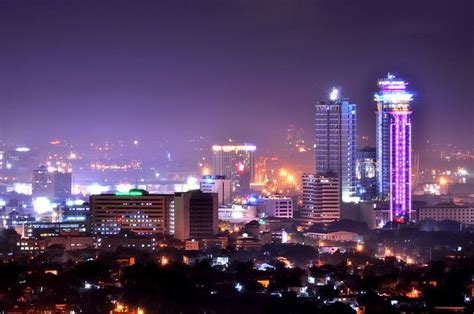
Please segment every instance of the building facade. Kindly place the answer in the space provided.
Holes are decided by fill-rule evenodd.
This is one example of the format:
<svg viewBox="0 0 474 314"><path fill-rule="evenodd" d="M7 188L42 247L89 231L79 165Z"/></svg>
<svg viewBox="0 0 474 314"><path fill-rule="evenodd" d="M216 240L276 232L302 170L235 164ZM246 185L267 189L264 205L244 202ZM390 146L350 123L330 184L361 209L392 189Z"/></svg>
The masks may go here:
<svg viewBox="0 0 474 314"><path fill-rule="evenodd" d="M224 176L214 176L208 175L202 177L200 181L200 190L205 193L217 193L218 195L219 206L223 206L227 205L232 204L233 200L232 194L232 180L228 179Z"/></svg>
<svg viewBox="0 0 474 314"><path fill-rule="evenodd" d="M474 225L474 206L457 206L452 204L448 204L444 205L440 204L441 205L432 206L420 207L417 212L418 218L419 221L428 220L441 221L446 220L450 220L458 222L464 225Z"/></svg>
<svg viewBox="0 0 474 314"><path fill-rule="evenodd" d="M355 169L357 140L357 122L356 105L351 103L346 99L340 98L336 89L333 89L330 96L330 100L326 102L321 102L315 105L315 146L316 168L316 175L322 175L331 172L340 178L341 195L344 202L351 202L356 195L356 182Z"/></svg>
<svg viewBox="0 0 474 314"><path fill-rule="evenodd" d="M217 193L204 193L198 189L186 192L177 192L174 196L174 237L182 241L193 238L200 239L218 234L218 197Z"/></svg>
<svg viewBox="0 0 474 314"><path fill-rule="evenodd" d="M160 194L150 194L143 190L130 190L129 192L123 193L118 192L114 194L90 195L91 228L94 235L105 236L116 235L122 232L132 232L138 235L143 235L168 234L169 227L168 224L168 216L170 204L174 195Z"/></svg>
<svg viewBox="0 0 474 314"><path fill-rule="evenodd" d="M314 223L328 223L340 219L341 205L341 194L339 177L330 174L324 175L304 174L302 178L303 196L303 205L300 212L301 218Z"/></svg>
<svg viewBox="0 0 474 314"><path fill-rule="evenodd" d="M376 164L376 149L373 147L366 147L358 150L357 151L356 168L357 190L357 195L363 200L368 200L366 201L374 200L377 196Z"/></svg>
<svg viewBox="0 0 474 314"><path fill-rule="evenodd" d="M376 145L377 167L377 189L379 198L383 199L388 201L391 215L391 220L396 220L402 222L410 220L411 208L411 134L412 130L411 119L411 102L414 96L406 90L408 83L402 80L397 79L394 75L388 74L387 78L378 80L379 92L374 95L377 109L376 114Z"/></svg>
<svg viewBox="0 0 474 314"><path fill-rule="evenodd" d="M255 158L256 146L252 145L212 145L213 159L213 174L219 176L224 176L227 178L232 180L233 186L233 191L242 192L248 191L250 188L250 184L254 182L255 178Z"/></svg>
<svg viewBox="0 0 474 314"><path fill-rule="evenodd" d="M258 200L258 205L260 216L263 218L267 217L284 218L293 218L293 201L290 197L276 196L271 196L267 197L263 197Z"/></svg>

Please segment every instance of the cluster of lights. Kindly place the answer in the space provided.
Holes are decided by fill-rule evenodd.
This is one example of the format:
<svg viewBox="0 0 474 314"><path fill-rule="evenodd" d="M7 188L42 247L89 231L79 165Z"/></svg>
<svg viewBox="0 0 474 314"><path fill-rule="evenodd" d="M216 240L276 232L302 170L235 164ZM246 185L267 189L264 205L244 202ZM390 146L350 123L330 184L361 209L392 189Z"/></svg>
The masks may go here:
<svg viewBox="0 0 474 314"><path fill-rule="evenodd" d="M254 145L214 145L213 144L212 149L214 152L221 152L219 151L225 152L229 152L248 151L256 151L256 146Z"/></svg>

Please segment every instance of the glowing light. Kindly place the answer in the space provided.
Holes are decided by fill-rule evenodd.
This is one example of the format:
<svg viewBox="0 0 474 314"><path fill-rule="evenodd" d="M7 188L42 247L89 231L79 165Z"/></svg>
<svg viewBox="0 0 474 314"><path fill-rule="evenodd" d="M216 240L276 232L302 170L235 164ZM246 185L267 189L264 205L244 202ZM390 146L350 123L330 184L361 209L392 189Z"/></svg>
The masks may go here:
<svg viewBox="0 0 474 314"><path fill-rule="evenodd" d="M239 163L237 166L237 170L240 172L243 172L245 169L245 165L243 163Z"/></svg>
<svg viewBox="0 0 474 314"><path fill-rule="evenodd" d="M143 194L143 192L136 190L130 190L127 192L119 192L119 191L114 194L117 196L142 196Z"/></svg>
<svg viewBox="0 0 474 314"><path fill-rule="evenodd" d="M448 184L448 182L447 178L443 177L440 177L439 181L440 185L441 185L443 186Z"/></svg>
<svg viewBox="0 0 474 314"><path fill-rule="evenodd" d="M337 100L339 96L339 91L335 88L333 88L330 94L330 100L333 101Z"/></svg>
<svg viewBox="0 0 474 314"><path fill-rule="evenodd" d="M202 170L202 175L205 176L210 175L210 169L206 167L205 166Z"/></svg>
<svg viewBox="0 0 474 314"><path fill-rule="evenodd" d="M19 147L15 149L15 151L20 152L29 152L30 150L30 148L26 147Z"/></svg>
<svg viewBox="0 0 474 314"><path fill-rule="evenodd" d="M374 97L375 101L386 102L395 103L404 102L408 102L413 100L413 95L409 93L392 93L388 94L384 93L382 94L375 94Z"/></svg>
<svg viewBox="0 0 474 314"><path fill-rule="evenodd" d="M160 262L161 266L165 266L169 264L169 259L167 257L163 256L162 255Z"/></svg>
<svg viewBox="0 0 474 314"><path fill-rule="evenodd" d="M61 144L61 141L59 140L53 140L49 143L52 145L57 145Z"/></svg>
<svg viewBox="0 0 474 314"><path fill-rule="evenodd" d="M133 143L134 145L138 145L139 143L139 141L138 140L134 140Z"/></svg>
<svg viewBox="0 0 474 314"><path fill-rule="evenodd" d="M116 191L119 192L129 192L132 188L133 190L133 185L127 183L125 184L120 184L116 185Z"/></svg>
<svg viewBox="0 0 474 314"><path fill-rule="evenodd" d="M356 246L356 251L358 252L362 252L364 250L364 246L362 244L358 243Z"/></svg>
<svg viewBox="0 0 474 314"><path fill-rule="evenodd" d="M33 202L33 206L35 211L39 214L42 214L53 211L52 210L52 205L49 199L45 197L37 197Z"/></svg>
<svg viewBox="0 0 474 314"><path fill-rule="evenodd" d="M94 184L87 186L86 189L87 194L92 195L99 195L108 191L109 189L109 187L97 184Z"/></svg>
<svg viewBox="0 0 474 314"><path fill-rule="evenodd" d="M256 146L254 145L237 145L239 146L233 145L222 145L224 146L218 145L213 145L211 149L215 152L221 151L225 152L238 151L256 151Z"/></svg>

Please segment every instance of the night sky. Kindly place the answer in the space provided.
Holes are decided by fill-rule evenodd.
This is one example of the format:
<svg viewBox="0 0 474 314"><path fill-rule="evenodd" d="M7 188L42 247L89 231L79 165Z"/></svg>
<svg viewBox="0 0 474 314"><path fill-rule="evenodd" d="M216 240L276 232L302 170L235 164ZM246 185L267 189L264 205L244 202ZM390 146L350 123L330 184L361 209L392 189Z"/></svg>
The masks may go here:
<svg viewBox="0 0 474 314"><path fill-rule="evenodd" d="M376 80L390 71L408 80L415 95L413 123L415 147L420 147L428 139L436 143L450 142L474 146L474 57L473 0L438 1L430 0L372 1L322 0L306 1L288 0L248 1L226 0L204 1L40 0L32 1L0 0L0 138L7 142L32 144L57 138L83 143L104 139L181 140L194 136L213 136L217 140L229 138L255 143L262 148L280 143L287 124L303 127L309 135L313 132L313 103L326 98L332 86L339 86L345 95L359 106L359 135L368 135L374 142L375 122L373 95L376 90Z"/></svg>

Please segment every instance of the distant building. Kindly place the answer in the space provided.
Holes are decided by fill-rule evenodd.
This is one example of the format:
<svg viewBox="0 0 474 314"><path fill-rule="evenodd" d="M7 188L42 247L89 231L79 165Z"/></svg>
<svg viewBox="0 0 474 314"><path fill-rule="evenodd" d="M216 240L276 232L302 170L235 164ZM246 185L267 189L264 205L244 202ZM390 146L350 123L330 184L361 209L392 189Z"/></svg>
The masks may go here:
<svg viewBox="0 0 474 314"><path fill-rule="evenodd" d="M52 173L53 193L53 198L59 200L64 201L70 198L71 197L72 185L72 173L70 172L66 172L56 171Z"/></svg>
<svg viewBox="0 0 474 314"><path fill-rule="evenodd" d="M374 99L377 105L376 118L376 144L377 166L377 187L379 198L388 200L390 210L391 220L396 220L402 222L410 220L411 208L411 159L412 154L411 135L412 131L411 116L411 102L414 96L406 90L408 83L395 77L389 73L386 78L378 80L379 92L374 95Z"/></svg>
<svg viewBox="0 0 474 314"><path fill-rule="evenodd" d="M63 201L67 200L71 196L72 186L72 173L69 171L59 171L55 170L51 171L45 166L41 166L33 171L32 180L32 194L33 198L44 197L51 199L55 199Z"/></svg>
<svg viewBox="0 0 474 314"><path fill-rule="evenodd" d="M314 223L328 223L340 219L340 210L341 204L340 193L339 178L330 174L324 175L304 174L302 178L303 196L303 205L300 212L300 217Z"/></svg>
<svg viewBox="0 0 474 314"><path fill-rule="evenodd" d="M175 193L174 198L174 219L175 223L174 228L174 238L184 241L191 238L200 239L215 235L218 231L218 195L215 193L204 193L199 190L194 190L192 191Z"/></svg>
<svg viewBox="0 0 474 314"><path fill-rule="evenodd" d="M474 225L474 206L458 206L451 204L438 204L440 205L420 207L417 212L419 221L428 220L441 221L446 220L450 220L458 222L464 225Z"/></svg>
<svg viewBox="0 0 474 314"><path fill-rule="evenodd" d="M355 104L351 104L347 99L340 98L338 90L333 89L330 96L330 100L326 102L320 102L315 105L315 146L316 168L316 175L324 175L329 172L331 172L340 179L341 198L345 202L349 202L353 201L356 194L356 181L355 170L356 158L357 136L357 108Z"/></svg>
<svg viewBox="0 0 474 314"><path fill-rule="evenodd" d="M218 193L218 198L219 206L222 206L232 204L233 200L232 193L232 180L227 178L225 176L221 176L213 175L215 176L208 175L202 177L200 181L200 190L205 193Z"/></svg>
<svg viewBox="0 0 474 314"><path fill-rule="evenodd" d="M268 197L263 197L258 200L258 204L259 212L262 217L290 218L293 218L293 201L290 197L276 196L270 196Z"/></svg>
<svg viewBox="0 0 474 314"><path fill-rule="evenodd" d="M246 205L234 204L230 206L219 207L218 212L218 219L223 221L227 221L231 223L247 223L251 221L256 219L257 215L257 210L256 206L252 205Z"/></svg>
<svg viewBox="0 0 474 314"><path fill-rule="evenodd" d="M366 147L358 150L357 151L356 168L357 190L357 195L363 200L374 200L377 196L376 164L376 149L372 147Z"/></svg>
<svg viewBox="0 0 474 314"><path fill-rule="evenodd" d="M88 235L88 226L83 222L32 222L23 224L23 228L22 237L27 238L47 238L59 236L64 235Z"/></svg>
<svg viewBox="0 0 474 314"><path fill-rule="evenodd" d="M32 197L34 198L41 197L45 197L49 199L54 198L54 192L53 179L50 172L46 166L41 166L37 169L33 170L32 181Z"/></svg>
<svg viewBox="0 0 474 314"><path fill-rule="evenodd" d="M250 190L250 185L255 179L255 156L256 146L252 145L212 145L213 159L213 175L224 176L232 180L233 186L233 190L239 192L244 192Z"/></svg>
<svg viewBox="0 0 474 314"><path fill-rule="evenodd" d="M162 235L167 234L169 229L168 222L168 216L170 204L174 195L162 194L150 194L143 190L131 190L127 193L118 192L114 194L91 195L90 202L92 232L96 235L104 236L115 235L119 234L121 231L132 232L138 235L154 235L158 234Z"/></svg>

